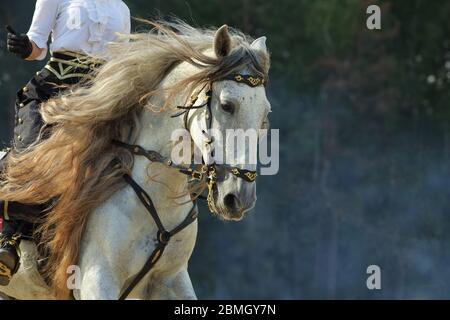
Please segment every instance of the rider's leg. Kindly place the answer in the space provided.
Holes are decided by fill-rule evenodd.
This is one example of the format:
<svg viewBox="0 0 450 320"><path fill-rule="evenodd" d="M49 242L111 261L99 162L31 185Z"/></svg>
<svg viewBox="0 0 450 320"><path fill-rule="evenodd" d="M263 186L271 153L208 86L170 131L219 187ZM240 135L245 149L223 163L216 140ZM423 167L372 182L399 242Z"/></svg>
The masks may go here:
<svg viewBox="0 0 450 320"><path fill-rule="evenodd" d="M9 219L8 209L9 203L4 201L0 201L1 215L3 219L3 228L0 234L0 285L4 286L8 285L13 274L16 270L18 265L19 259L18 243L13 239L17 238L14 236L20 227L15 223ZM3 172L5 170L6 162L6 157L0 161L0 172Z"/></svg>
<svg viewBox="0 0 450 320"><path fill-rule="evenodd" d="M21 228L24 224L18 216L28 217L31 210L36 212L36 207L0 200L0 212L3 216L4 222L4 229L0 235L0 286L8 285L11 278L17 270L20 258L20 254L19 250ZM16 118L16 124L14 128L14 149L18 150L22 150L26 148L38 138L43 122L38 110L40 105L39 96L36 96L39 86L37 78L33 78L24 89L19 90L15 104ZM0 161L0 169L3 173L7 162L6 157Z"/></svg>
<svg viewBox="0 0 450 320"><path fill-rule="evenodd" d="M39 111L40 105L44 101L59 93L62 88L57 85L68 84L66 85L74 84L80 81L83 77L74 77L61 81L48 70L44 69L34 76L30 81L23 89L19 90L15 104L16 120L16 124L14 128L14 149L19 150L24 150L37 139L44 124ZM30 221L34 217L39 217L48 208L50 204L36 205L30 206L12 202L7 204L10 218L6 223L8 231L0 235L0 241L2 245L0 247L0 276L1 278L1 264L5 265L11 261L18 261L17 253L15 249L19 244L20 238L12 237L16 234L20 234L20 228L24 223L15 223L16 219ZM5 209L5 202L0 201L1 210L0 213ZM83 73L85 69L72 71L78 74ZM17 264L11 268L13 275L17 268ZM47 136L44 131L41 137L45 139ZM0 162L0 173L2 170ZM2 285L2 281L0 278L0 285ZM14 258L10 259L11 255Z"/></svg>
<svg viewBox="0 0 450 320"><path fill-rule="evenodd" d="M1 214L3 217L3 229L0 234L0 286L4 286L8 285L11 278L17 270L19 265L20 255L19 245L22 234L22 232L26 232L27 222L21 220L27 218L29 222L33 222L33 217L40 217L48 206L46 205L26 205L15 202L10 202L0 201Z"/></svg>
<svg viewBox="0 0 450 320"><path fill-rule="evenodd" d="M0 286L7 286L15 272L18 270L20 258L20 252L19 248L21 232L24 228L26 223L20 219L27 217L31 222L33 218L40 215L44 209L42 205L29 206L31 205L25 205L15 202L9 202L0 200L0 215L3 219L3 228L0 232ZM0 173L6 169L6 157L0 160Z"/></svg>
<svg viewBox="0 0 450 320"><path fill-rule="evenodd" d="M20 258L19 243L20 231L23 223L18 221L6 220L6 218L3 222L3 229L0 235L0 285L4 286L8 285L13 274L17 271L19 263Z"/></svg>

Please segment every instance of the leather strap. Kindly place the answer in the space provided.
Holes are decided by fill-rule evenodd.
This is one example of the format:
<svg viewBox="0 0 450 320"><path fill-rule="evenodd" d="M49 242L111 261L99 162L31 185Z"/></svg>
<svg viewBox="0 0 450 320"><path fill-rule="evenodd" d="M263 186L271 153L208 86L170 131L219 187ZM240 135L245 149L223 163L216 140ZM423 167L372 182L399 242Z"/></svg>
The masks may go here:
<svg viewBox="0 0 450 320"><path fill-rule="evenodd" d="M3 216L6 221L10 220L9 214L8 213L9 205L9 201L6 200L4 201Z"/></svg>
<svg viewBox="0 0 450 320"><path fill-rule="evenodd" d="M117 140L113 140L113 144L129 151L134 155L143 156L152 162L156 162L160 163L177 170L181 173L189 176L196 180L202 180L207 170L202 170L201 165L197 165L185 166L175 164L172 160L168 158L163 156L159 153L155 151L150 150L146 150L140 146L128 144Z"/></svg>
<svg viewBox="0 0 450 320"><path fill-rule="evenodd" d="M198 215L196 207L196 202L194 202L192 208L184 220L176 227L172 231L167 231L164 227L157 213L157 211L148 193L129 175L125 174L124 177L125 181L130 185L155 222L158 228L157 240L158 244L138 274L133 278L120 295L119 300L125 300L142 279L146 276L160 259L164 251L172 236L182 231L197 219Z"/></svg>
<svg viewBox="0 0 450 320"><path fill-rule="evenodd" d="M157 152L153 151L148 151L141 147L142 146L128 144L117 140L113 140L113 144L128 150L135 155L143 156L152 162L156 162L169 164L168 159L164 158L162 155Z"/></svg>
<svg viewBox="0 0 450 320"><path fill-rule="evenodd" d="M131 145L120 141L114 140L113 143L118 146L123 148L129 150L132 154L145 157L152 162L157 162L178 170L181 173L190 176L196 180L202 180L207 172L206 170L202 171L201 165L192 165L188 167L183 166L174 164L170 159L163 156L155 151L150 150L146 150L138 145ZM251 183L255 181L257 177L256 171L247 170L236 167L226 165L222 163L222 167L235 176L244 180Z"/></svg>
<svg viewBox="0 0 450 320"><path fill-rule="evenodd" d="M126 174L124 176L124 180L131 186L142 203L150 214L155 222L160 232L164 232L165 230L163 225L157 213L157 211L153 203L153 202L147 192L137 184L135 180L130 176L130 175Z"/></svg>

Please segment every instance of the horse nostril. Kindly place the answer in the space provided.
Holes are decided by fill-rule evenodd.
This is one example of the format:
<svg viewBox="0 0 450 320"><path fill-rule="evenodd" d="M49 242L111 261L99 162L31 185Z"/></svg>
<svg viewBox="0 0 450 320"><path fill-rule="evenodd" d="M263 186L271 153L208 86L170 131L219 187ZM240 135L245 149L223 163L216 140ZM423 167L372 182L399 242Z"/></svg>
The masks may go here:
<svg viewBox="0 0 450 320"><path fill-rule="evenodd" d="M227 194L224 199L224 202L225 206L230 210L234 210L233 211L239 208L240 207L240 203L238 199L235 195L231 194Z"/></svg>

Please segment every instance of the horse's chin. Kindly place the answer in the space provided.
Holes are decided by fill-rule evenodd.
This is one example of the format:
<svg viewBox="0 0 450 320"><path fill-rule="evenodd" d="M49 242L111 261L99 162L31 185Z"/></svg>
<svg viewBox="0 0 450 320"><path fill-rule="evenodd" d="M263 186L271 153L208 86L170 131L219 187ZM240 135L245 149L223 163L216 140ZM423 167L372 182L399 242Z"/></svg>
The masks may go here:
<svg viewBox="0 0 450 320"><path fill-rule="evenodd" d="M245 217L248 210L247 211L237 212L230 212L232 211L226 209L224 206L216 204L216 211L213 213L216 215L221 219L227 221L240 221Z"/></svg>
<svg viewBox="0 0 450 320"><path fill-rule="evenodd" d="M223 220L232 221L241 221L245 216L245 214L238 215L238 216L227 214L221 216Z"/></svg>

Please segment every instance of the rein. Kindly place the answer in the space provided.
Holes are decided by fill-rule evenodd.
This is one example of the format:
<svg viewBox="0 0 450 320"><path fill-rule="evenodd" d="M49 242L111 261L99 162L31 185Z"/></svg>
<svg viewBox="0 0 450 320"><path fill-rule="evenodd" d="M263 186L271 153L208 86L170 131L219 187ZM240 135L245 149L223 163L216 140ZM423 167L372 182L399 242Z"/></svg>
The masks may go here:
<svg viewBox="0 0 450 320"><path fill-rule="evenodd" d="M172 236L183 230L196 220L198 216L196 200L193 200L193 207L183 221L171 231L167 231L164 227L153 203L147 192L129 175L125 174L123 178L132 188L143 205L151 216L158 228L157 243L156 247L138 274L127 284L125 289L120 294L119 300L125 300L145 276L147 275L160 259ZM213 188L217 181L217 174L216 169L218 165L214 163L209 165L196 165L184 166L176 164L170 159L153 150L146 150L140 146L128 144L123 142L114 140L113 144L129 151L136 156L143 156L152 162L160 163L177 170L195 180L202 181L207 183L208 194L206 198L210 212L217 212L215 205ZM207 129L211 129L212 121L211 101L212 91L212 82L206 84L203 88L192 95L187 106L182 106L176 107L182 110L171 117L184 116L184 123L187 130L189 123L189 112L193 109L200 109L206 106L207 112L206 118L208 122ZM251 87L255 87L265 85L265 79L257 76L237 74L231 74L222 79L245 84ZM233 175L248 182L254 182L257 176L257 172L242 169L222 164L220 166ZM195 106L200 94L205 89L206 102L203 105Z"/></svg>

